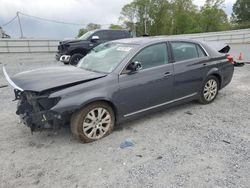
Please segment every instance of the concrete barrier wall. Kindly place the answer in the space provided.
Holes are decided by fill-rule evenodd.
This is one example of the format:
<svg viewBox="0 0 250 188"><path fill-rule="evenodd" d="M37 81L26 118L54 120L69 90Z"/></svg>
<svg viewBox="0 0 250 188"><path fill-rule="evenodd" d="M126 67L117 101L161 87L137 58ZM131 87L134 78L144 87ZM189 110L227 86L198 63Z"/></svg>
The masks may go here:
<svg viewBox="0 0 250 188"><path fill-rule="evenodd" d="M53 40L35 39L0 39L0 53L15 53L20 52L24 53L31 52L55 52L57 51L57 47L59 43L59 41L57 40Z"/></svg>
<svg viewBox="0 0 250 188"><path fill-rule="evenodd" d="M59 40L54 40L34 39L0 39L0 53L14 53L21 52L25 53L30 52L55 52L57 51L57 47L59 43ZM225 43L230 44L250 44L250 29L243 29L241 30L226 31L220 32L214 32L204 33L192 34L178 35L174 35L174 37L187 38L200 40L205 41L216 41Z"/></svg>
<svg viewBox="0 0 250 188"><path fill-rule="evenodd" d="M229 44L239 44L250 43L250 29L243 29L241 30L237 30L218 32L201 33L195 34L176 35L174 36L179 37L181 37L195 39L205 41L211 41L209 42L217 41Z"/></svg>

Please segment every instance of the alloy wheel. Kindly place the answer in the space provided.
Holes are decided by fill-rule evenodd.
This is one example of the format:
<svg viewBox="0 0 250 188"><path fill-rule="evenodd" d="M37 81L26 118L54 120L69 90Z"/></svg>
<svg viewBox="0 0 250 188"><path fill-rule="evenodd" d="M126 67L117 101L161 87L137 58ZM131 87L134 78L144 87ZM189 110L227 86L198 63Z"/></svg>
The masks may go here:
<svg viewBox="0 0 250 188"><path fill-rule="evenodd" d="M108 131L112 121L110 113L104 108L99 107L99 108L92 109L92 110L88 112L88 113L85 117L83 123L83 131L86 136L90 139L98 139L104 136Z"/></svg>
<svg viewBox="0 0 250 188"><path fill-rule="evenodd" d="M217 80L211 79L210 80L209 79L205 85L203 92L203 93L205 100L209 102L213 100L216 96L218 89L218 85L216 81Z"/></svg>

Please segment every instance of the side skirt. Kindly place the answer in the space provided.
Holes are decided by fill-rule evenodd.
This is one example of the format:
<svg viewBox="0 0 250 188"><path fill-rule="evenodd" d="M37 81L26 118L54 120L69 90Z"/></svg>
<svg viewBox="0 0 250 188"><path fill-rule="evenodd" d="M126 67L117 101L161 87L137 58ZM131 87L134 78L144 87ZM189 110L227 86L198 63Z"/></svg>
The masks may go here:
<svg viewBox="0 0 250 188"><path fill-rule="evenodd" d="M126 117L124 118L131 116L144 112L150 110L160 107L165 106L163 105L168 105L172 103L173 103L189 98L193 97L198 94L197 92L177 99L176 99L163 103L153 106L143 109L136 111L135 112L124 115L123 117Z"/></svg>

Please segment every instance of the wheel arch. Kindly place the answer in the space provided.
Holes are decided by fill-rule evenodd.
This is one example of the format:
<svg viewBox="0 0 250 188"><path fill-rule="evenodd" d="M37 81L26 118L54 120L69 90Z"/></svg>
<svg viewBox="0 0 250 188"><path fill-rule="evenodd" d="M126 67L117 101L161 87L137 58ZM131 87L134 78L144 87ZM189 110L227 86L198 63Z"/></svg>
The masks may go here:
<svg viewBox="0 0 250 188"><path fill-rule="evenodd" d="M217 73L214 73L209 76L214 76L218 79L219 83L219 90L221 87L222 78L221 75Z"/></svg>
<svg viewBox="0 0 250 188"><path fill-rule="evenodd" d="M214 68L210 70L207 75L205 79L206 79L210 76L214 76L218 79L219 83L219 88L221 88L222 82L222 74L221 76L220 72L218 68Z"/></svg>
<svg viewBox="0 0 250 188"><path fill-rule="evenodd" d="M94 103L101 102L108 104L112 109L114 113L115 117L115 120L117 120L118 114L118 110L116 105L111 100L104 98L97 98L95 99L94 99L87 101L79 106L79 108L75 109L73 113L74 113L79 110L89 105Z"/></svg>
<svg viewBox="0 0 250 188"><path fill-rule="evenodd" d="M86 55L87 54L87 50L83 48L77 48L73 50L70 52L70 54L71 56L77 53L79 53L83 55Z"/></svg>

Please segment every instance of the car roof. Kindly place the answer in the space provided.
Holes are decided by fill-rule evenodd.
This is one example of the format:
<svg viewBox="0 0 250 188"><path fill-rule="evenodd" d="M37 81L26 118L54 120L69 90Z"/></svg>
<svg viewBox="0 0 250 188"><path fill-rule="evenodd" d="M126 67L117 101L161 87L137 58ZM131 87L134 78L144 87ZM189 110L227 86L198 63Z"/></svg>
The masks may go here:
<svg viewBox="0 0 250 188"><path fill-rule="evenodd" d="M171 36L156 36L154 37L143 37L129 38L116 40L115 42L122 43L131 44L144 45L154 43L168 41L181 41L190 42L199 43L200 41L184 38L177 37Z"/></svg>
<svg viewBox="0 0 250 188"><path fill-rule="evenodd" d="M126 31L124 32L130 32L128 30L124 29L97 29L93 30L90 30L94 32L101 31L124 31L122 32Z"/></svg>

